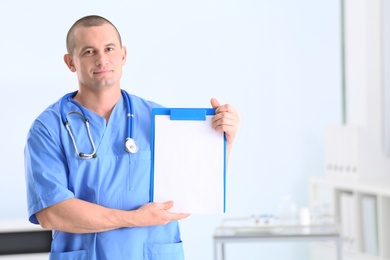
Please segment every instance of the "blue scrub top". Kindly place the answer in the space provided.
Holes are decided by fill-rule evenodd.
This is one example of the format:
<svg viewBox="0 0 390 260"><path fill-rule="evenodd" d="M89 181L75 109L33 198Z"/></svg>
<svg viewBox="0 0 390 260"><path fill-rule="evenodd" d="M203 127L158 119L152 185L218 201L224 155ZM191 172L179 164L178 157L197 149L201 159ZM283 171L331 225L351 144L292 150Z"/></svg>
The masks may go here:
<svg viewBox="0 0 390 260"><path fill-rule="evenodd" d="M151 136L151 108L162 106L130 94L134 116L134 138L138 144L140 150L135 154L127 153L124 147L127 131L126 106L122 96L115 106L107 124L105 119L91 111L85 108L86 116L90 121L91 134L97 150L97 158L86 160L81 159L77 156L69 134L61 121L60 108L60 100L49 107L35 120L29 132L25 149L25 163L29 219L32 223L39 224L35 215L38 211L69 198L77 198L111 208L126 210L133 210L149 202L151 152L150 148ZM57 231L53 231L53 238L50 259L97 259L168 260L185 259L177 220L166 225L160 226L133 228L123 228L105 232L84 234L76 234ZM93 150L89 141L86 127L79 115L71 114L68 118L79 152L89 153ZM64 101L64 108L65 114L71 111L79 111L77 106L68 101Z"/></svg>

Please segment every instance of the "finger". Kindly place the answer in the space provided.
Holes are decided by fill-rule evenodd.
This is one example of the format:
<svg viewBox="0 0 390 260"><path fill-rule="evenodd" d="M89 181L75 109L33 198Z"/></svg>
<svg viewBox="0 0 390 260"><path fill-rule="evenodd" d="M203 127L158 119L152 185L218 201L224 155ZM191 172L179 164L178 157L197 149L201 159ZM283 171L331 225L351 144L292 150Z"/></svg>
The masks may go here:
<svg viewBox="0 0 390 260"><path fill-rule="evenodd" d="M226 117L219 117L221 118L215 117L214 120L212 122L212 127L215 128L226 126L235 126L235 123L236 121L234 117L224 116Z"/></svg>
<svg viewBox="0 0 390 260"><path fill-rule="evenodd" d="M238 124L239 119L238 115L234 112L218 112L213 118L212 123L212 127L215 128L219 126L225 125L230 126L234 126Z"/></svg>
<svg viewBox="0 0 390 260"><path fill-rule="evenodd" d="M218 108L220 106L220 102L215 98L212 98L210 101L211 105L214 109Z"/></svg>
<svg viewBox="0 0 390 260"><path fill-rule="evenodd" d="M186 218L190 216L190 214L186 213L174 213L170 212L168 217L172 220L180 220Z"/></svg>
<svg viewBox="0 0 390 260"><path fill-rule="evenodd" d="M237 114L237 112L235 108L229 104L222 104L224 105L220 105L216 110L216 113L226 112L234 114Z"/></svg>

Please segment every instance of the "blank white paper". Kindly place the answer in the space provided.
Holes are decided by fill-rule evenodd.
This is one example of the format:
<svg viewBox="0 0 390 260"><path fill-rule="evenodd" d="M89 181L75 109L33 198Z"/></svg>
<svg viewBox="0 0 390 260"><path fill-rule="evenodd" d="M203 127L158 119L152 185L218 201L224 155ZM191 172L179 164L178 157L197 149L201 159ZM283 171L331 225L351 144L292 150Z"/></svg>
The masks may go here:
<svg viewBox="0 0 390 260"><path fill-rule="evenodd" d="M211 127L211 120L212 116L206 116L206 121L180 120L170 120L170 115L155 115L154 144L154 166L153 201L158 202L162 202L170 200L174 200L174 206L170 211L195 214L216 214L224 212L225 194L225 165L224 134L216 131Z"/></svg>

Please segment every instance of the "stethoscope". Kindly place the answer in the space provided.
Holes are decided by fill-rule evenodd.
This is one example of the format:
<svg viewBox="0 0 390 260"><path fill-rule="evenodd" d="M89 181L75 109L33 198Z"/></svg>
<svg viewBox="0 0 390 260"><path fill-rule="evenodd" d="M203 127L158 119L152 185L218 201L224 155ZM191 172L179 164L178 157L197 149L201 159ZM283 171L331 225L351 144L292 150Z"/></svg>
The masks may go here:
<svg viewBox="0 0 390 260"><path fill-rule="evenodd" d="M73 98L77 93L77 91L70 93L66 94L61 100L60 109L61 115L61 119L68 132L70 136L76 153L79 158L84 159L89 159L97 157L96 152L96 148L91 135L90 129L89 120L86 115L85 110L80 104L73 100ZM88 135L93 151L90 153L79 152L73 135L69 125L68 116L72 114L76 114L82 117L86 127ZM132 105L130 101L130 95L125 91L121 89L122 96L126 105L127 113L127 137L125 141L125 150L129 153L137 153L138 149L138 146L134 139L134 117ZM66 116L64 109L64 103L66 100L72 103L78 107L81 112L75 111L70 111Z"/></svg>

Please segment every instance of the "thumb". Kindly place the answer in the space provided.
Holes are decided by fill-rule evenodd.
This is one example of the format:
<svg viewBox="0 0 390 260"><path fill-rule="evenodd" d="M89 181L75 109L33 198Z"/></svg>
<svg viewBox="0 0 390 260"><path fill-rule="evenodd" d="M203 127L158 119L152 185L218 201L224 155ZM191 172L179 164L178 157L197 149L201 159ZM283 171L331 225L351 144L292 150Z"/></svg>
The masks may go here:
<svg viewBox="0 0 390 260"><path fill-rule="evenodd" d="M220 106L220 102L215 98L211 98L210 102L212 107L215 109L219 107Z"/></svg>
<svg viewBox="0 0 390 260"><path fill-rule="evenodd" d="M164 210L169 210L171 207L172 209L173 203L174 205L173 201L165 201L167 202L163 202L161 205L161 209Z"/></svg>

